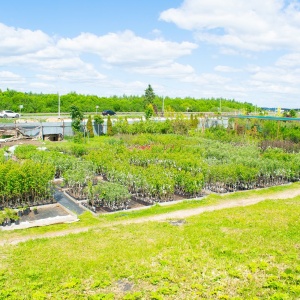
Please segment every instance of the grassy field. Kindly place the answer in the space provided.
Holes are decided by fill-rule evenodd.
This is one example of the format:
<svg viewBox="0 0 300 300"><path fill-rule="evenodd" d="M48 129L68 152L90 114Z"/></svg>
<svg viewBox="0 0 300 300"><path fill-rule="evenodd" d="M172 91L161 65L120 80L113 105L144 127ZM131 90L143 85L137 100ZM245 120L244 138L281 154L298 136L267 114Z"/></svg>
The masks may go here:
<svg viewBox="0 0 300 300"><path fill-rule="evenodd" d="M182 223L162 222L148 222L140 224L122 225L113 225L113 221L122 218L138 217L134 214L152 214L174 209L174 207L156 207L144 211L126 215L116 214L96 219L90 215L83 216L82 223L67 225L72 226L94 225L88 232L49 239L33 240L13 246L0 247L0 299L161 299L300 299L300 197L287 200L268 200L252 206L227 209L206 213L185 219ZM40 233L40 229L32 229L22 234ZM109 222L112 226L106 227L98 226ZM206 201L225 201L218 198ZM51 228L62 229L63 225ZM238 197L234 194L224 197ZM187 206L197 204L188 202Z"/></svg>

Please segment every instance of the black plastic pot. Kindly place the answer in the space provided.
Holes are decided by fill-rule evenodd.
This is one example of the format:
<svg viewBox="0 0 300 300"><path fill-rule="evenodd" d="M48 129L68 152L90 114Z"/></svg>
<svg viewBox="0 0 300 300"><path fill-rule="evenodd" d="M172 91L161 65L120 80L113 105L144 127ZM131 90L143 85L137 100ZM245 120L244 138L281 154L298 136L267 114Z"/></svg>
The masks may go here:
<svg viewBox="0 0 300 300"><path fill-rule="evenodd" d="M26 208L23 210L23 214L26 215L28 215L30 212L30 208L28 208L30 207Z"/></svg>

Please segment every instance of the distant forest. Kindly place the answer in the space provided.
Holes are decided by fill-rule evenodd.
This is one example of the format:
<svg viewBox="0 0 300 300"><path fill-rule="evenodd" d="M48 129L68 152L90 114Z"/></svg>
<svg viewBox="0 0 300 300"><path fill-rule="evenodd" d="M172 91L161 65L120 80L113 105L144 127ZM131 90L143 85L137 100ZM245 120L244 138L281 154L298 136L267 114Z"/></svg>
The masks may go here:
<svg viewBox="0 0 300 300"><path fill-rule="evenodd" d="M144 96L119 96L101 97L93 95L84 95L72 92L60 96L60 108L61 112L69 112L72 105L77 106L82 112L95 112L97 107L98 112L109 109L119 112L142 112L145 110L144 105ZM184 112L217 112L221 109L222 112L232 112L236 111L245 112L254 112L256 107L249 103L243 103L232 100L216 98L204 99L197 99L189 97L183 98L175 98L155 96L154 103L159 111L162 111L163 99L165 111ZM58 111L58 94L38 94L30 92L25 93L7 89L6 91L0 91L0 110L7 109L5 110L19 111L22 104L22 113L53 113Z"/></svg>

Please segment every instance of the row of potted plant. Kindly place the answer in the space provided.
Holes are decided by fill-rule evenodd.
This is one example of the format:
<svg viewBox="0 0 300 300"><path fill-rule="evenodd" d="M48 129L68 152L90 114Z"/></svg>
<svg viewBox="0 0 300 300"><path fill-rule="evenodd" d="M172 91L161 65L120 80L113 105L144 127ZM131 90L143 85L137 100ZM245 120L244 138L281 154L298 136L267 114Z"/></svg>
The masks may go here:
<svg viewBox="0 0 300 300"><path fill-rule="evenodd" d="M4 208L4 210L0 211L0 226L6 226L6 225L10 226L13 221L17 226L20 222L20 218L24 215L28 215L31 212L30 207L27 206L23 208L19 208L17 211L10 208ZM37 208L35 206L33 209L34 214L37 214L38 212Z"/></svg>
<svg viewBox="0 0 300 300"><path fill-rule="evenodd" d="M0 211L0 225L5 226L7 225L10 226L12 222L15 222L15 224L19 224L20 220L20 216L17 213L17 212L12 209L8 208L4 208L4 210L2 211Z"/></svg>
<svg viewBox="0 0 300 300"><path fill-rule="evenodd" d="M22 207L18 208L17 213L18 216L20 217L24 215L28 215L31 211L30 207L26 206L24 207ZM33 211L36 215L37 213L37 208L35 207L34 206Z"/></svg>

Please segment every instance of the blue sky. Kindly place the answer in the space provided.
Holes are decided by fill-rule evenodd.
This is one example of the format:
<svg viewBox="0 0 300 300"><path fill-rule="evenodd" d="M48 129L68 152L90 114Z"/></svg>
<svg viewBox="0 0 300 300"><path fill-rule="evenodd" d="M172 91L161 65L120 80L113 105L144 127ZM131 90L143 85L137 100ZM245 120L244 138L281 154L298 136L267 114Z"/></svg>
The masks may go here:
<svg viewBox="0 0 300 300"><path fill-rule="evenodd" d="M100 96L123 95L142 95L150 83L158 96L206 98L219 97L250 102L258 106L300 108L300 2L279 0L252 1L234 0L155 0L149 1L127 0L112 0L108 1L96 0L10 0L0 2L0 89L4 90L8 88L26 92L58 93L63 94L73 91L83 94L92 94Z"/></svg>

